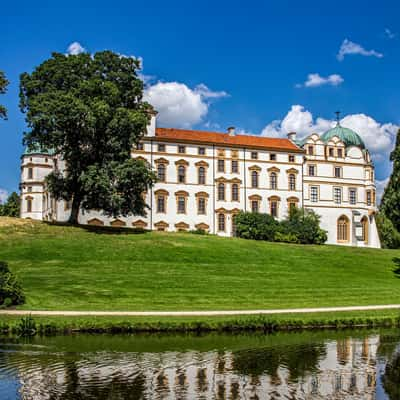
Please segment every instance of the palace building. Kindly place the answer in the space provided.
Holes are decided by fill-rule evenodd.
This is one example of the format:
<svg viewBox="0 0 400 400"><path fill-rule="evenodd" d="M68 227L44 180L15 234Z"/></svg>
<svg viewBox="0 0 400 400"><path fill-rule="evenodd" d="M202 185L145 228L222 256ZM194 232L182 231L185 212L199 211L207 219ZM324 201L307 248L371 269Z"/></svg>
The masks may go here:
<svg viewBox="0 0 400 400"><path fill-rule="evenodd" d="M142 228L161 231L182 231L200 229L223 236L235 235L234 216L241 210L271 214L278 219L284 218L291 207L302 207L315 211L321 218L321 227L329 233L327 243L365 247L381 247L375 221L376 203L373 163L363 141L357 133L338 124L320 136L314 132L302 140L298 140L295 133L289 133L287 139L283 139L236 134L234 128L229 128L227 133L156 127L156 115L154 114L143 138L136 148L132 150L132 157L145 160L156 172L159 181L146 193L146 201L150 208L146 217L138 216L111 218L104 215L101 211L80 211L79 222L83 224ZM58 221L68 221L70 210L69 202L53 200L46 189L45 178L54 168L62 172L65 168L64 162L58 155L39 149L30 149L23 154L21 169L21 217L41 220Z"/></svg>

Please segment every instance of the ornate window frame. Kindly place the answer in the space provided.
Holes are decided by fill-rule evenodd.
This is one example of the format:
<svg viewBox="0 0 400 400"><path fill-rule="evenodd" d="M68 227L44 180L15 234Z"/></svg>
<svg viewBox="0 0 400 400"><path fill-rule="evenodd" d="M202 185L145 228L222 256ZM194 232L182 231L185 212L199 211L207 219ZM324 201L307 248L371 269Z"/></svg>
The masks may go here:
<svg viewBox="0 0 400 400"><path fill-rule="evenodd" d="M187 205L189 194L187 191L181 190L176 192L175 191L176 202L176 206L177 214L187 214ZM180 198L184 198L184 212L181 212L179 209L179 204Z"/></svg>

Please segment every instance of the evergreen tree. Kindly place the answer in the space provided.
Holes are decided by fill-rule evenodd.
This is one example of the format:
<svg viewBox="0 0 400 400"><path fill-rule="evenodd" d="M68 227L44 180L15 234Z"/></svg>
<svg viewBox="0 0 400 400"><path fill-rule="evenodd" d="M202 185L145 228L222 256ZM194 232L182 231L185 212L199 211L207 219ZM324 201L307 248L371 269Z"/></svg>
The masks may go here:
<svg viewBox="0 0 400 400"><path fill-rule="evenodd" d="M30 73L21 74L20 91L20 108L26 115L26 121L31 131L24 133L24 143L30 147L39 146L45 149L51 149L65 161L66 167L64 174L56 171L50 174L47 179L48 188L55 199L73 200L69 223L77 223L79 210L101 209L109 216L145 215L146 206L143 195L154 182L155 176L146 163L131 158L131 151L146 131L152 108L149 104L142 101L143 83L137 76L137 72L140 67L139 61L131 57L125 57L110 51L103 51L92 55L85 53L77 55L66 55L57 53L37 67Z"/></svg>
<svg viewBox="0 0 400 400"><path fill-rule="evenodd" d="M20 215L20 199L19 195L15 192L13 192L8 198L4 204L0 204L0 216L17 217L21 216Z"/></svg>
<svg viewBox="0 0 400 400"><path fill-rule="evenodd" d="M5 76L4 72L2 71L0 71L0 94L4 94L9 83ZM7 116L7 111L5 107L0 104L0 119L5 119Z"/></svg>
<svg viewBox="0 0 400 400"><path fill-rule="evenodd" d="M385 216L391 220L395 228L400 232L400 129L398 130L396 141L396 145L390 156L390 159L393 163L393 170L389 181L382 198L380 209L385 215Z"/></svg>

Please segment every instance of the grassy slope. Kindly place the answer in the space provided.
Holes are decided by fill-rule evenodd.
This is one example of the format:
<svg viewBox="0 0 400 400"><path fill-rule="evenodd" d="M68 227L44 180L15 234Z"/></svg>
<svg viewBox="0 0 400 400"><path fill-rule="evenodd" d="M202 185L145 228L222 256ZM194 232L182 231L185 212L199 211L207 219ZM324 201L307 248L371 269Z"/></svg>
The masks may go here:
<svg viewBox="0 0 400 400"><path fill-rule="evenodd" d="M320 306L336 306L400 303L400 281L394 273L395 265L392 258L400 256L400 251L362 249L331 246L303 246L250 241L184 234L149 233L140 235L124 234L99 234L84 229L33 223L11 225L2 223L0 227L0 260L8 261L11 267L18 275L26 292L28 302L22 307L28 309L103 310L198 310L276 308Z"/></svg>

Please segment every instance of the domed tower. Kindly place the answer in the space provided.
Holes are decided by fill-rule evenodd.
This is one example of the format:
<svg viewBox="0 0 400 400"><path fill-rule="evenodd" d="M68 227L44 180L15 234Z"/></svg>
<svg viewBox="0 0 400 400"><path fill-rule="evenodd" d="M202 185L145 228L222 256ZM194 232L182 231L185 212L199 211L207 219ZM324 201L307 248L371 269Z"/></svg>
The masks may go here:
<svg viewBox="0 0 400 400"><path fill-rule="evenodd" d="M27 148L21 158L21 178L20 182L21 204L21 218L29 218L39 220L49 219L51 215L51 208L50 199L45 187L45 179L48 174L54 170L54 155L52 151L45 150L36 145L35 147Z"/></svg>
<svg viewBox="0 0 400 400"><path fill-rule="evenodd" d="M380 243L375 220L376 207L374 173L374 167L369 153L364 142L358 133L341 125L338 118L336 126L324 132L321 136L315 133L304 139L300 145L305 149L304 200L305 207L312 209L321 217L321 227L328 232L328 243L335 244L365 247L380 247Z"/></svg>

